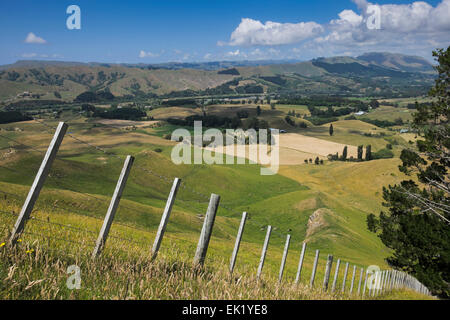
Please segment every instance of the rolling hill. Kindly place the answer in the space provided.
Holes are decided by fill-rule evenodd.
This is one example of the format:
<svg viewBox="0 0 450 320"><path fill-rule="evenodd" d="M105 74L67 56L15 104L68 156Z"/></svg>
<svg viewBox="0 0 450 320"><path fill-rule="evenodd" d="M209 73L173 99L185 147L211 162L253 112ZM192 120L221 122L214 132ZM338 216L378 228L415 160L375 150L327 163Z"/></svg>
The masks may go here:
<svg viewBox="0 0 450 320"><path fill-rule="evenodd" d="M268 61L259 63L243 62L229 62L182 64L143 65L38 61L19 61L14 64L0 67L0 99L5 100L15 99L17 95L26 91L38 94L44 99L55 98L54 93L58 92L64 100L73 100L76 96L85 91L109 90L116 96L125 96L166 95L172 92L180 92L185 95L201 94L208 89L214 89L215 94L293 93L304 94L385 95L383 96L411 95L411 86L418 95L426 92L432 83L431 65L422 58L390 54L372 53L357 58L345 57L321 58L310 61L293 63ZM241 82L237 85L232 82L236 80Z"/></svg>

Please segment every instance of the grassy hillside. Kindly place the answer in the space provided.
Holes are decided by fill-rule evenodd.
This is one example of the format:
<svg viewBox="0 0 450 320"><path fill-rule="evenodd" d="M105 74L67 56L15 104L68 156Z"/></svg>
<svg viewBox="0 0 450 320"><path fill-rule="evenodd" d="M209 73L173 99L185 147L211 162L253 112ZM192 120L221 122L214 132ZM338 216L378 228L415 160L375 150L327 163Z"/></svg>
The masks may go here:
<svg viewBox="0 0 450 320"><path fill-rule="evenodd" d="M82 92L89 90L109 90L116 96L128 96L141 97L147 94L161 95L188 90L185 94L193 95L206 89L217 88L216 95L233 93L238 94L271 94L275 93L312 95L317 94L338 94L392 96L419 95L427 92L433 81L433 73L415 57L400 57L391 54L389 58L381 59L367 56L368 61L349 57L337 57L296 63L242 64L246 66L236 67L237 74L224 74L207 63L203 69L197 64L183 68L173 65L162 66L138 65L65 63L35 62L28 61L0 67L0 99L9 101L25 91L40 95L44 99L55 98L54 93L58 92L64 100L72 100ZM236 78L242 80L238 90L235 88L223 90L222 85ZM254 83L248 88L244 83ZM371 60L381 60L376 63Z"/></svg>
<svg viewBox="0 0 450 320"><path fill-rule="evenodd" d="M327 253L361 267L372 265L387 267L384 259L389 253L378 238L367 230L365 222L367 213L379 213L382 186L400 181L401 177L397 172L398 158L358 163L333 162L322 166L303 165L283 166L276 176L260 176L258 165L174 165L169 158L173 142L159 138L164 131L170 132L170 128L143 127L131 132L79 118L69 121L69 133L76 138L107 150L106 154L70 137L66 137L33 213L36 219L29 222L23 241L23 248L12 257L3 250L0 254L21 265L14 277L21 285L15 289L8 284L1 295L6 298L20 297L101 298L121 297L154 298L189 297L208 298L337 298L313 292L308 292L289 287L277 290L275 285L286 235L291 234L292 240L285 273L286 282L292 283L295 275L302 242L307 241L308 247L302 283L307 284L311 272L315 249L321 250L317 279L323 279L325 260ZM1 126L1 135L16 141L0 138L0 197L1 222L5 236L16 216L7 213L19 211L52 135L52 129L32 121ZM173 178L181 177L183 187L178 194L157 265L145 263L130 280L134 289L124 292L125 278L114 284L106 279L106 292L90 291L97 285L99 270L94 270L88 259L105 214L126 154L136 155L136 161L127 184L106 248L104 263L111 266L108 277L123 277L117 270L146 260ZM211 273L192 274L188 267L192 260L211 192L222 196L206 264ZM364 137L349 130L382 130L359 121L335 122L336 133L335 137L326 137L327 126L310 128L303 133L343 143L371 143L377 150L385 141L377 146L378 137ZM250 212L236 268L236 278L245 275L238 283L227 285L225 292L216 290L223 283L242 211ZM62 270L68 263L79 260L88 270L88 289L75 295L61 288ZM250 281L255 274L267 225L274 226L264 271L267 287L253 287ZM40 271L33 271L30 280L51 279L51 284L37 284L28 292L18 289L28 285L23 277L28 266L42 267L43 259L50 262ZM157 283L138 284L143 272L163 276ZM50 250L64 250L59 267L55 267L56 257ZM0 266L0 275L9 273L11 264L7 263ZM182 288L176 286L177 276L187 279ZM27 264L28 255L22 252L32 250L33 259ZM161 285L165 280L172 284L164 290ZM48 222L78 228L61 228ZM50 120L47 125L56 126L56 120ZM199 290L186 291L191 285ZM173 277L166 270L174 270ZM253 288L244 291L242 286Z"/></svg>

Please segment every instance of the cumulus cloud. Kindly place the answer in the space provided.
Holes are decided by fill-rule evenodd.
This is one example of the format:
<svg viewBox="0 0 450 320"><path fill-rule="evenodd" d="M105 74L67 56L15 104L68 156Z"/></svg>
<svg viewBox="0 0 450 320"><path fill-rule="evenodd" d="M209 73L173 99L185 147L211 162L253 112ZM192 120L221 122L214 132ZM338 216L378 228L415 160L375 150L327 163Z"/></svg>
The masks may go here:
<svg viewBox="0 0 450 320"><path fill-rule="evenodd" d="M47 42L46 40L42 38L37 36L32 32L29 32L24 42L30 44L46 44Z"/></svg>
<svg viewBox="0 0 450 320"><path fill-rule="evenodd" d="M359 53L375 50L398 51L429 56L432 50L438 47L448 46L450 39L449 33L450 29L450 0L443 0L435 7L423 1L416 1L409 4L392 4L376 5L364 0L352 0L358 5L359 13L349 10L345 10L338 14L339 19L333 20L326 26L327 33L314 39L313 43L322 47L327 46L330 50L341 51L351 48L354 52ZM375 13L374 9L379 12L379 29L370 28L369 24L374 21Z"/></svg>
<svg viewBox="0 0 450 320"><path fill-rule="evenodd" d="M295 43L318 35L324 30L322 26L314 22L286 23L282 23L267 21L265 24L260 21L247 18L243 18L237 28L232 32L230 42L227 44L234 46L246 46L263 45L267 46L274 45L279 45Z"/></svg>
<svg viewBox="0 0 450 320"><path fill-rule="evenodd" d="M347 9L337 13L336 18L322 24L314 22L285 23L269 21L265 23L245 17L231 34L229 42L218 42L219 46L257 47L286 46L286 50L279 52L266 50L263 55L258 49L249 52L248 56L255 56L288 57L293 54L305 56L329 55L349 53L358 54L370 51L391 51L422 55L430 57L431 51L438 47L447 47L450 42L450 0L442 0L434 6L424 1L412 1L408 4L389 4L377 5L366 0L352 0L357 6L356 10ZM232 51L227 53L229 57L238 51ZM297 48L291 51L293 43ZM373 29L374 21L378 28Z"/></svg>

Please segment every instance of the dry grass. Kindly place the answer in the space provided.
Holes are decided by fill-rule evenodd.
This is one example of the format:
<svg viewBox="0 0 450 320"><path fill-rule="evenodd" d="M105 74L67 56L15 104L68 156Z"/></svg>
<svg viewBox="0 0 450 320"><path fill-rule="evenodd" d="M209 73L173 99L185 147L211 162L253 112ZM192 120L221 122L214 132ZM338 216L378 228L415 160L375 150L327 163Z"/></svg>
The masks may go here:
<svg viewBox="0 0 450 320"><path fill-rule="evenodd" d="M231 275L228 270L228 264L222 259L208 259L207 265L202 268L193 265L191 258L175 243L171 248L162 252L155 261L151 262L149 248L138 243L135 245L115 239L109 242L101 257L94 260L90 256L92 249L91 242L85 235L78 233L78 238L67 228L55 228L34 224L29 230L40 233L27 232L15 247L11 247L0 240L0 299L37 299L41 300L60 299L81 299L96 300L100 299L135 300L155 299L160 300L331 300L354 300L362 298L356 295L326 292L321 289L321 279L317 279L315 289L305 284L296 285L289 281L280 284L273 275L267 274L257 281L252 267L244 266ZM66 273L70 265L77 265L81 271L81 289L71 290L67 288L67 282L71 274ZM405 299L420 299L425 298L409 291L408 294L390 293L385 298ZM8 237L7 231L3 230L0 235L3 240ZM71 237L74 242L59 241ZM10 222L3 220L2 226Z"/></svg>

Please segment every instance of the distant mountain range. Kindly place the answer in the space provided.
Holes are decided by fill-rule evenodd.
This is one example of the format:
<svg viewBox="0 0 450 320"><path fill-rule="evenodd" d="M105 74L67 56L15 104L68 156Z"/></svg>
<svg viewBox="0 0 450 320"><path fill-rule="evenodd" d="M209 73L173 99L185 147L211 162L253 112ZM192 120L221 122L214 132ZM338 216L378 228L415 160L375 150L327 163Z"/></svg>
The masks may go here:
<svg viewBox="0 0 450 320"><path fill-rule="evenodd" d="M365 95L406 95L425 92L432 82L434 75L432 64L420 57L388 53L368 53L357 57L341 57L319 58L303 62L289 60L285 61L228 61L188 63L136 64L83 63L75 62L25 60L9 65L0 66L0 100L17 99L17 95L27 91L48 99L60 96L65 100L71 100L84 91L108 90L117 96L132 95L141 97L149 94L164 95L175 92L190 94L197 92L205 94L228 94L279 93Z"/></svg>

